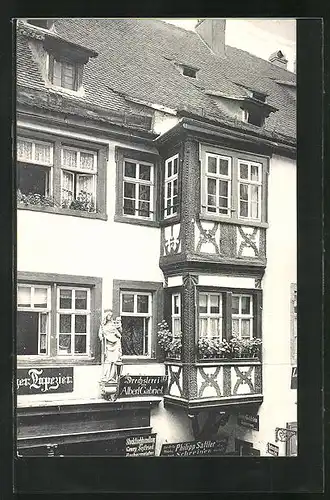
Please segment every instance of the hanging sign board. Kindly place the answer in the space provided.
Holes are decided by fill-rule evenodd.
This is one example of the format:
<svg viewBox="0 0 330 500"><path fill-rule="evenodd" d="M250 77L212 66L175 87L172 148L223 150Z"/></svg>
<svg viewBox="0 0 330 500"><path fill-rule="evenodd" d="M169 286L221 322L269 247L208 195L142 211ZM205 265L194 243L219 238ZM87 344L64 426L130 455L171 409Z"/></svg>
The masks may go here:
<svg viewBox="0 0 330 500"><path fill-rule="evenodd" d="M268 453L274 456L278 456L279 454L279 447L273 444L268 442L267 445L267 453Z"/></svg>
<svg viewBox="0 0 330 500"><path fill-rule="evenodd" d="M125 441L125 457L151 456L155 456L156 434L151 434L147 436L142 435L138 436L127 437Z"/></svg>
<svg viewBox="0 0 330 500"><path fill-rule="evenodd" d="M292 369L291 378L291 389L297 389L297 367L293 367Z"/></svg>
<svg viewBox="0 0 330 500"><path fill-rule="evenodd" d="M245 413L247 414L239 414L238 417L238 425L242 426L243 427L259 431L259 415L253 415L249 414Z"/></svg>
<svg viewBox="0 0 330 500"><path fill-rule="evenodd" d="M35 368L31 368L17 369L17 395L40 394L60 393L73 392L73 367L67 367Z"/></svg>
<svg viewBox="0 0 330 500"><path fill-rule="evenodd" d="M191 456L203 456L208 455L212 456L217 455L224 455L227 447L228 441L228 437L226 436L219 440L194 441L175 443L167 443L162 445L160 456L176 457Z"/></svg>
<svg viewBox="0 0 330 500"><path fill-rule="evenodd" d="M146 397L151 396L162 397L164 396L168 378L167 376L159 376L129 375L125 375L120 378L119 383L118 398L131 397L139 397L144 396Z"/></svg>

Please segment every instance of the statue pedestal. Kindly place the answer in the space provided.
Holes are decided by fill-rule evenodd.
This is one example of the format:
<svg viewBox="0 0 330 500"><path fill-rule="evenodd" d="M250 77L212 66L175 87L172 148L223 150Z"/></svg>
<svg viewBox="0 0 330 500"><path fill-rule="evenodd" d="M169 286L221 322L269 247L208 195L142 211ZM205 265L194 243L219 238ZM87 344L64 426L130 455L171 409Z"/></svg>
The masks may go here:
<svg viewBox="0 0 330 500"><path fill-rule="evenodd" d="M117 396L118 384L115 382L100 382L100 385L101 397L107 400L115 400Z"/></svg>

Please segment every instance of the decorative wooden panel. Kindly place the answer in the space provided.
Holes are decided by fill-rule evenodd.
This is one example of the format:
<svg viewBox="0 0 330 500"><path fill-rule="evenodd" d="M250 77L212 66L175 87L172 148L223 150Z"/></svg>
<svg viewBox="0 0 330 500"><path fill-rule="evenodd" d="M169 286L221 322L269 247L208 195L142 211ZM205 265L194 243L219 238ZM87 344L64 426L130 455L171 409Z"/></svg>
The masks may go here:
<svg viewBox="0 0 330 500"><path fill-rule="evenodd" d="M162 251L163 256L166 256L181 253L181 231L180 224L175 224L173 225L167 226L162 229L163 233L163 247Z"/></svg>
<svg viewBox="0 0 330 500"><path fill-rule="evenodd" d="M251 257L256 258L260 257L260 229L256 227L251 227L237 226L237 256L241 258L247 257Z"/></svg>
<svg viewBox="0 0 330 500"><path fill-rule="evenodd" d="M259 369L261 367L254 365L247 365L241 366L237 365L231 367L231 396L254 394L260 393L261 389L260 373Z"/></svg>
<svg viewBox="0 0 330 500"><path fill-rule="evenodd" d="M205 221L201 221L197 220L195 224L195 251L198 252L214 254L220 254L220 224L216 222Z"/></svg>
<svg viewBox="0 0 330 500"><path fill-rule="evenodd" d="M166 368L168 379L168 385L167 394L174 396L183 397L183 377L182 366L178 365L174 365L166 364Z"/></svg>
<svg viewBox="0 0 330 500"><path fill-rule="evenodd" d="M198 367L197 376L198 398L205 397L219 397L219 398L223 396L223 366L207 366L205 367Z"/></svg>

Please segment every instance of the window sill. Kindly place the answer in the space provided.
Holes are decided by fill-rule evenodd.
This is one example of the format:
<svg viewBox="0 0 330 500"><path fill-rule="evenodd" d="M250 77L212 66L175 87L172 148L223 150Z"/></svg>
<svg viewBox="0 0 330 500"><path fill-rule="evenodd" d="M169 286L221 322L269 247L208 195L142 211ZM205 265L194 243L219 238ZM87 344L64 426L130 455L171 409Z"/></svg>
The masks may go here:
<svg viewBox="0 0 330 500"><path fill-rule="evenodd" d="M180 222L180 216L181 215L177 214L173 216L165 219L162 219L159 223L160 227L165 227L167 226L176 224Z"/></svg>
<svg viewBox="0 0 330 500"><path fill-rule="evenodd" d="M116 215L115 214L114 219L115 222L131 224L136 225L140 225L159 228L159 222L157 221L152 220L148 220L126 217L122 215Z"/></svg>
<svg viewBox="0 0 330 500"><path fill-rule="evenodd" d="M123 356L123 364L124 366L131 365L154 364L159 363L157 364L162 364L162 362L155 358L136 357L136 358L131 357L127 357Z"/></svg>
<svg viewBox="0 0 330 500"><path fill-rule="evenodd" d="M33 366L44 367L70 366L93 365L99 364L99 360L94 357L84 357L79 358L65 357L52 357L28 356L24 359L17 355L17 368L25 368Z"/></svg>
<svg viewBox="0 0 330 500"><path fill-rule="evenodd" d="M249 220L228 218L226 217L204 213L200 213L199 216L199 220L210 220L210 221L226 223L230 224L248 226L264 228L268 228L269 224L265 222L255 221L249 219Z"/></svg>
<svg viewBox="0 0 330 500"><path fill-rule="evenodd" d="M74 210L58 207L45 206L31 205L26 205L21 203L17 203L17 209L41 212L61 215L65 215L84 218L104 220L105 221L109 219L105 213L89 212L82 211L78 210Z"/></svg>

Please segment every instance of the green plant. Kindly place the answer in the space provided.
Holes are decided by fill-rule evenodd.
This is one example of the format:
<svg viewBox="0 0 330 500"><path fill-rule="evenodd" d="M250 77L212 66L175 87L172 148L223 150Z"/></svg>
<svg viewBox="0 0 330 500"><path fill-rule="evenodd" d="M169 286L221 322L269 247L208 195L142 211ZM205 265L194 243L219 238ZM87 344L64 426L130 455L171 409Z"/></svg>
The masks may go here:
<svg viewBox="0 0 330 500"><path fill-rule="evenodd" d="M178 358L181 354L182 340L182 334L177 335L174 337L168 326L166 321L162 320L158 325L158 330L157 335L158 343L163 352L166 357L174 358Z"/></svg>
<svg viewBox="0 0 330 500"><path fill-rule="evenodd" d="M65 200L62 203L62 208L69 208L74 210L78 210L90 212L94 212L95 210L95 205L93 199L92 194L85 191L80 191L76 198L70 202L71 201Z"/></svg>
<svg viewBox="0 0 330 500"><path fill-rule="evenodd" d="M36 193L23 194L18 188L17 193L17 202L23 204L27 206L29 205L40 206L54 206L54 201L52 197L50 197Z"/></svg>
<svg viewBox="0 0 330 500"><path fill-rule="evenodd" d="M206 337L201 337L198 341L197 348L199 357L204 359L211 358L225 358L229 359L236 358L260 358L262 341L258 338L248 339L242 339L235 335L234 334L228 342L225 338L222 342Z"/></svg>

